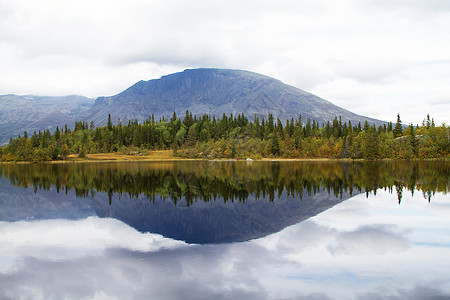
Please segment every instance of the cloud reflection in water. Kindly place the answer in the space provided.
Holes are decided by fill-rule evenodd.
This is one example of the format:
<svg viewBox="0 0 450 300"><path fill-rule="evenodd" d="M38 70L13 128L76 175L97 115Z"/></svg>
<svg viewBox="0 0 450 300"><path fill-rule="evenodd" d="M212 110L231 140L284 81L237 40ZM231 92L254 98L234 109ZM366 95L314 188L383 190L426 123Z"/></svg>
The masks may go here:
<svg viewBox="0 0 450 300"><path fill-rule="evenodd" d="M76 221L60 220L0 222L0 299L30 298L35 299L181 299L349 299L433 299L448 298L450 294L449 247L434 246L437 242L448 245L450 222L446 209L435 212L435 206L449 208L447 195L437 194L430 205L419 195L405 197L400 207L396 202L394 195L380 192L374 197L357 196L313 218L263 238L247 242L216 245L190 245L154 234L140 232L115 219L91 217ZM352 218L342 219L347 211L351 211Z"/></svg>

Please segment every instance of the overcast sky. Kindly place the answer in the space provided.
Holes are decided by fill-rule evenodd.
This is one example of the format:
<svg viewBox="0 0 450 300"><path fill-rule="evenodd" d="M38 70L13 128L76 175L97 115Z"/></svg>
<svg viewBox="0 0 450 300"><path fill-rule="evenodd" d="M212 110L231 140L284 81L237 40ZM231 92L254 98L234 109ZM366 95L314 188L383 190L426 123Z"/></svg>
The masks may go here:
<svg viewBox="0 0 450 300"><path fill-rule="evenodd" d="M91 97L115 95L139 80L153 79L189 68L208 67L242 69L261 73L315 94L353 112L388 121L395 121L399 112L404 123L420 124L428 112L439 123L450 123L450 0L438 0L230 0L195 1L191 0L75 0L0 0L0 94L22 94L57 95L78 94Z"/></svg>

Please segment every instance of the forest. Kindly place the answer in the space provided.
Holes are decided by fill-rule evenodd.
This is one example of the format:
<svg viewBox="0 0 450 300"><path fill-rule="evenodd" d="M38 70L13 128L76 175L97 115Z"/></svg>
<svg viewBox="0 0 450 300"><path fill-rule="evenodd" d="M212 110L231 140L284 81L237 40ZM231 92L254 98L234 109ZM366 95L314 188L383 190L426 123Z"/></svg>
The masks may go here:
<svg viewBox="0 0 450 300"><path fill-rule="evenodd" d="M385 159L418 159L449 158L450 140L450 127L445 124L437 126L429 115L423 121L421 125L403 125L399 114L396 123L391 122L379 126L357 123L345 122L339 117L335 117L333 121L325 124L319 124L313 120L291 119L284 122L270 114L266 118L250 120L243 113L236 116L223 114L222 118L206 115L198 117L187 111L181 119L174 113L170 119L162 118L158 120L151 116L141 124L136 120L130 121L126 124L122 124L120 119L113 123L109 114L107 126L95 127L94 122L76 122L72 130L66 123L64 128L57 128L53 133L47 130L30 133L25 132L17 138L11 138L9 144L0 148L0 161L40 161L63 160L74 154L81 158L85 158L87 154L100 153L119 153L131 155L145 155L152 150L173 150L173 155L183 158L216 159L310 158Z"/></svg>

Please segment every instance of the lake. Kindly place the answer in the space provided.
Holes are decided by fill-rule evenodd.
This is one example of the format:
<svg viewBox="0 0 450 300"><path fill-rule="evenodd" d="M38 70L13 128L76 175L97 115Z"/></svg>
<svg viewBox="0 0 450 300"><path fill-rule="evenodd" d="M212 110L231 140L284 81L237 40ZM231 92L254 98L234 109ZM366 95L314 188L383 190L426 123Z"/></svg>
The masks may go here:
<svg viewBox="0 0 450 300"><path fill-rule="evenodd" d="M169 162L26 164L0 164L0 299L450 299L450 161L424 161L348 162L344 161L288 162L173 161Z"/></svg>

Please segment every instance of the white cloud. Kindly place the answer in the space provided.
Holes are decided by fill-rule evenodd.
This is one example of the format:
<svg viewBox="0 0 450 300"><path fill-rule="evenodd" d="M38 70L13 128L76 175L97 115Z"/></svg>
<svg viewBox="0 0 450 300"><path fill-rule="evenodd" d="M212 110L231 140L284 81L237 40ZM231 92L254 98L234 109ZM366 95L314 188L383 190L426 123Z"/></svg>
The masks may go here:
<svg viewBox="0 0 450 300"><path fill-rule="evenodd" d="M369 4L373 8L383 9L387 8L394 9L402 9L407 11L419 13L425 11L437 13L443 13L450 10L450 3L445 0L431 0L427 1L419 0L364 0L360 3Z"/></svg>
<svg viewBox="0 0 450 300"><path fill-rule="evenodd" d="M399 231L395 226L378 226L373 225L369 226L364 226L352 231L340 233L336 238L337 242L337 245L330 246L329 249L333 254L364 255L369 255L373 254L378 255L385 254L391 252L404 252L411 247L411 242L405 235L412 232Z"/></svg>
<svg viewBox="0 0 450 300"><path fill-rule="evenodd" d="M391 120L399 112L405 111L405 122L419 123L424 116L417 116L426 110L439 122L450 123L449 106L444 104L438 108L426 101L438 94L445 96L450 74L442 71L446 65L432 62L450 60L450 40L446 29L450 26L448 1L374 1L370 0L310 1L226 1L222 0L206 2L173 0L87 1L34 1L28 0L16 1L2 0L0 4L0 54L2 65L0 72L0 93L55 95L73 93L97 96L116 94L138 80L154 78L187 68L210 67L245 69L262 73L309 91L313 91L338 105L348 101L347 109L374 117ZM418 63L430 64L421 72L416 72ZM354 80L353 87L346 85L346 80ZM361 95L356 100L354 89Z"/></svg>
<svg viewBox="0 0 450 300"><path fill-rule="evenodd" d="M125 224L115 219L102 219L90 217L86 219L73 221L69 220L53 220L9 222L0 222L0 253L5 256L22 257L33 257L53 261L77 259L81 257L102 255L104 250L110 248L127 248L136 251L154 251L181 246L185 243L165 238L156 234L142 234Z"/></svg>

